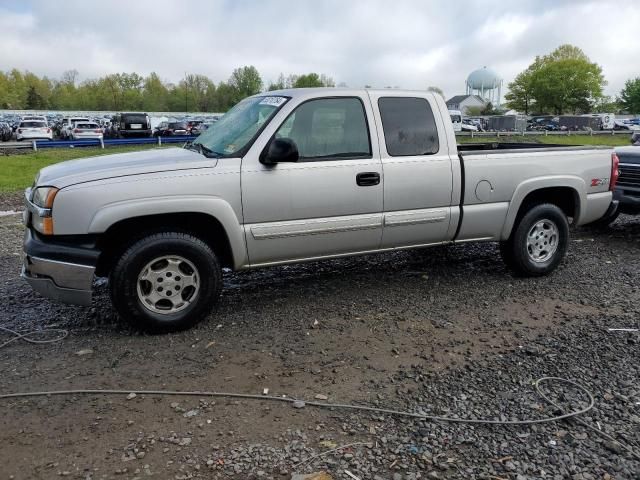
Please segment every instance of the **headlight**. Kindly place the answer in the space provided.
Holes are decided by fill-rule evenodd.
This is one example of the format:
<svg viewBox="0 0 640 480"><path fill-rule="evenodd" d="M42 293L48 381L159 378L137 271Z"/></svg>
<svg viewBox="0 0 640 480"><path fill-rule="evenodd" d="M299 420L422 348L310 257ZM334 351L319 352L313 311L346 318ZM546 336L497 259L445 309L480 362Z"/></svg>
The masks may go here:
<svg viewBox="0 0 640 480"><path fill-rule="evenodd" d="M32 217L32 223L34 228L41 233L47 235L53 235L53 229L52 208L56 194L60 190L54 187L38 187L33 191L31 201L32 204L37 207L37 210Z"/></svg>
<svg viewBox="0 0 640 480"><path fill-rule="evenodd" d="M52 208L55 197L59 190L54 187L39 187L33 192L32 201L33 204L41 208L48 209Z"/></svg>

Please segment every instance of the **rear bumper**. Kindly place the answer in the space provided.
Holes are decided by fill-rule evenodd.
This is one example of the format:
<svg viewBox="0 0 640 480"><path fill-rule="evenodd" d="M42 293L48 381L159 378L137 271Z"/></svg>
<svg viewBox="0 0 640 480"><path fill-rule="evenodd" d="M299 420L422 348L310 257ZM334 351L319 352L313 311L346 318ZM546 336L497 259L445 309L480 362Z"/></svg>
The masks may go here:
<svg viewBox="0 0 640 480"><path fill-rule="evenodd" d="M143 129L137 130L139 129L134 129L132 130L120 130L119 132L122 137L148 137L152 135L152 131L151 130Z"/></svg>
<svg viewBox="0 0 640 480"><path fill-rule="evenodd" d="M24 246L24 257L21 275L35 291L52 300L64 303L83 305L91 305L92 289L96 262L99 252L95 250L54 243L45 242L37 238L28 228L25 233Z"/></svg>

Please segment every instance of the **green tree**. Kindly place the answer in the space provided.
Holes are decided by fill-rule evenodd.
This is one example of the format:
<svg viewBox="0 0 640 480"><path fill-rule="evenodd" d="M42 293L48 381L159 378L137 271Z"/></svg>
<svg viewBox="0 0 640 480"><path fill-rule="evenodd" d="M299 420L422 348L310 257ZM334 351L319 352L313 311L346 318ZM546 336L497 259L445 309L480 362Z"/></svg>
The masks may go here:
<svg viewBox="0 0 640 480"><path fill-rule="evenodd" d="M292 88L301 88L324 87L331 87L335 86L334 80L325 75L320 75L316 73L310 73L298 76L293 83Z"/></svg>
<svg viewBox="0 0 640 480"><path fill-rule="evenodd" d="M213 111L220 112L225 112L238 102L238 93L235 87L232 86L227 83L223 82L218 85L216 93L216 103L212 108Z"/></svg>
<svg viewBox="0 0 640 480"><path fill-rule="evenodd" d="M532 108L541 113L562 114L567 112L588 113L602 96L602 90L606 83L600 66L590 61L584 52L577 47L570 45L562 45L548 55L536 58L534 62L509 85L510 92L505 96L508 107L529 113Z"/></svg>
<svg viewBox="0 0 640 480"><path fill-rule="evenodd" d="M267 90L269 91L280 90L286 88L286 81L284 76L281 72L278 78L278 80L274 83L272 82L268 85Z"/></svg>
<svg viewBox="0 0 640 480"><path fill-rule="evenodd" d="M594 105L594 109L596 112L607 113L618 113L622 110L619 100L614 99L610 96L606 95L598 99Z"/></svg>
<svg viewBox="0 0 640 480"><path fill-rule="evenodd" d="M157 73L151 72L145 79L144 81L142 98L143 110L148 111L160 112L168 110L168 98L169 92L167 87L161 80Z"/></svg>
<svg viewBox="0 0 640 480"><path fill-rule="evenodd" d="M29 87L27 94L26 107L28 109L40 109L46 107L42 98L38 93L33 85Z"/></svg>
<svg viewBox="0 0 640 480"><path fill-rule="evenodd" d="M465 115L468 116L478 116L483 115L483 110L484 112L485 107L479 106L470 106L465 108Z"/></svg>
<svg viewBox="0 0 640 480"><path fill-rule="evenodd" d="M263 82L257 70L254 66L246 66L235 69L228 81L228 85L235 90L236 98L235 103L246 97L254 95L260 92L263 87Z"/></svg>
<svg viewBox="0 0 640 480"><path fill-rule="evenodd" d="M640 113L640 77L627 80L620 94L620 101L625 111L632 113Z"/></svg>
<svg viewBox="0 0 640 480"><path fill-rule="evenodd" d="M505 96L506 103L509 108L523 113L527 115L531 113L535 103L533 96L534 94L534 83L535 75L541 64L541 58L536 56L535 62L525 70L517 75L514 80L508 85L509 91Z"/></svg>
<svg viewBox="0 0 640 480"><path fill-rule="evenodd" d="M485 106L485 107L481 108L480 115L500 115L502 112L494 107L492 103L488 102Z"/></svg>

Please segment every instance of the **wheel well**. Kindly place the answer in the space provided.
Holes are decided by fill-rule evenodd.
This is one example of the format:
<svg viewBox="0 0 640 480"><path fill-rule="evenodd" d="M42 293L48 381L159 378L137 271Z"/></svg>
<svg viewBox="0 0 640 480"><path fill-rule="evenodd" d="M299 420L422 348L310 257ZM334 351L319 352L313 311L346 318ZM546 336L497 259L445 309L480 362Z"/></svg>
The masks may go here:
<svg viewBox="0 0 640 480"><path fill-rule="evenodd" d="M525 197L518 211L518 218L525 214L532 206L544 203L548 203L556 205L564 212L567 217L574 218L578 216L579 212L579 197L577 192L571 187L549 187L533 191Z"/></svg>
<svg viewBox="0 0 640 480"><path fill-rule="evenodd" d="M123 220L112 225L104 233L99 236L97 245L101 252L96 269L96 275L106 277L124 251L134 242L152 233L171 231L183 232L196 236L207 243L217 255L222 267L233 268L233 256L229 240L223 226L215 217L202 213L173 213L134 217Z"/></svg>

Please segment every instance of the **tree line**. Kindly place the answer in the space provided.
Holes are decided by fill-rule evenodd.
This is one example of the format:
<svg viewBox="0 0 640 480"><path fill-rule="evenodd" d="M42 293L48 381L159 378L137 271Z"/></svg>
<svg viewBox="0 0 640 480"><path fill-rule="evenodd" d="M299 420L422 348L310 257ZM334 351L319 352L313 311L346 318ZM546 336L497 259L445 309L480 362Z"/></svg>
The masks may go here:
<svg viewBox="0 0 640 480"><path fill-rule="evenodd" d="M154 72L144 77L136 73L119 73L82 81L78 80L79 73L75 70L66 71L59 79L40 77L29 71L22 72L16 69L6 72L0 71L0 109L100 110L117 111L128 110L180 112L184 111L207 112L225 112L243 98L267 90L309 87L327 87L335 85L333 79L325 75L310 73L302 75L280 75L276 81L265 85L255 66L244 66L234 70L228 80L216 84L208 76L190 73L177 83L165 82ZM593 111L619 113L640 113L640 77L628 80L616 99L603 95L603 87L607 84L600 66L590 60L580 48L570 45L562 45L549 54L538 57L508 85L509 91L505 96L507 107L526 114L547 114L588 113ZM476 114L496 113L491 105ZM431 85L427 90L443 95L442 89Z"/></svg>
<svg viewBox="0 0 640 480"><path fill-rule="evenodd" d="M207 112L225 112L243 98L264 91L265 85L257 69L253 66L245 66L234 70L228 80L217 84L208 77L200 74L188 74L177 84L164 81L154 71L145 77L135 73L117 73L98 78L78 81L78 70L66 71L58 80L45 76L41 77L29 71L22 72L16 69L6 72L0 71L0 109L10 109L116 111L130 110L180 112L184 111ZM334 86L333 80L328 76L315 73L301 75L280 75L277 81L266 85L267 90L286 88L319 87Z"/></svg>
<svg viewBox="0 0 640 480"><path fill-rule="evenodd" d="M592 62L580 48L570 45L561 45L548 55L537 56L531 65L517 76L508 86L509 92L505 95L506 105L510 108L526 114L562 114L569 113L578 114L596 111L600 112L619 113L623 111L634 113L640 113L640 78L628 80L618 97L614 99L603 94L603 87L607 85L601 67L596 63Z"/></svg>

